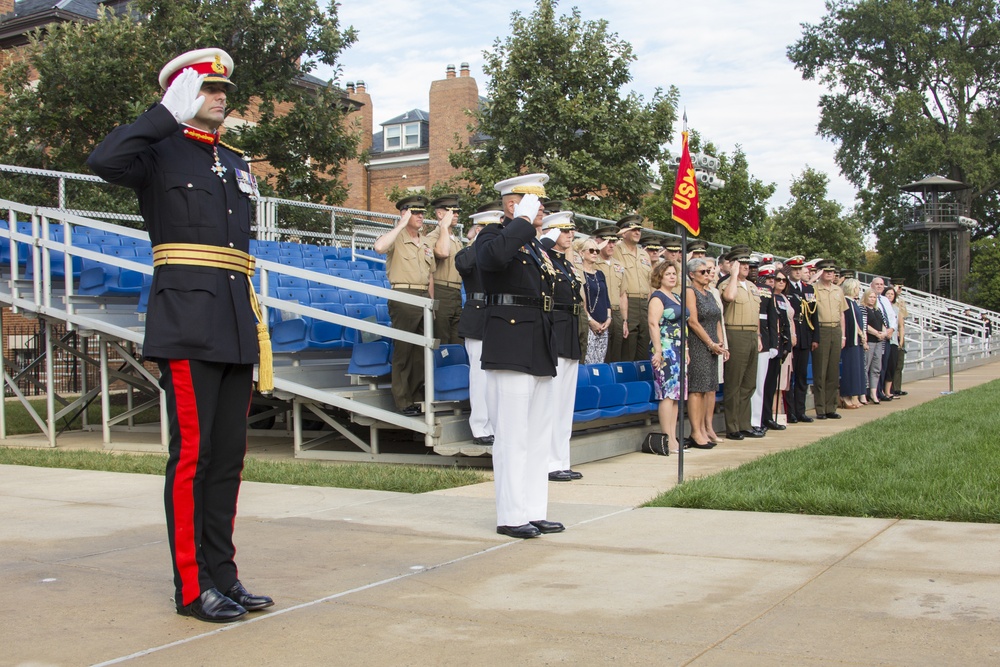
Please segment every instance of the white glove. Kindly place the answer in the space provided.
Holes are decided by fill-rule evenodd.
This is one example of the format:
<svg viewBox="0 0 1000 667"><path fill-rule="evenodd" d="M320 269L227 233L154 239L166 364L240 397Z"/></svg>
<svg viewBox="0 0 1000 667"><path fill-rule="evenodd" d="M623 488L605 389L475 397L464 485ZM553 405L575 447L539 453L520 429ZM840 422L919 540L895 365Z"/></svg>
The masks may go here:
<svg viewBox="0 0 1000 667"><path fill-rule="evenodd" d="M167 89L163 96L161 102L173 116L178 123L182 123L195 117L206 98L200 94L202 83L206 75L199 75L193 68L186 68L174 80Z"/></svg>
<svg viewBox="0 0 1000 667"><path fill-rule="evenodd" d="M541 206L538 196L533 194L525 194L520 202L515 205L513 213L515 218L524 218L531 222L533 222Z"/></svg>
<svg viewBox="0 0 1000 667"><path fill-rule="evenodd" d="M553 229L543 234L542 238L548 239L554 242L557 241L562 231L558 229Z"/></svg>
<svg viewBox="0 0 1000 667"><path fill-rule="evenodd" d="M768 357L769 359L773 359L777 357L778 355L778 350L774 348L770 348L768 352Z"/></svg>

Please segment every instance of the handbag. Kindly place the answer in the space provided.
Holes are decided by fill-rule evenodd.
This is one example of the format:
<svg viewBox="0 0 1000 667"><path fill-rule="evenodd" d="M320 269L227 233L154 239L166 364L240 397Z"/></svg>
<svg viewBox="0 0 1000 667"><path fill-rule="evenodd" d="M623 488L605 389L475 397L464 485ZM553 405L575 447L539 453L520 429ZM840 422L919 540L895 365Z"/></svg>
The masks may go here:
<svg viewBox="0 0 1000 667"><path fill-rule="evenodd" d="M655 433L651 432L646 434L641 447L642 453L649 453L662 456L669 456L669 439L666 433Z"/></svg>

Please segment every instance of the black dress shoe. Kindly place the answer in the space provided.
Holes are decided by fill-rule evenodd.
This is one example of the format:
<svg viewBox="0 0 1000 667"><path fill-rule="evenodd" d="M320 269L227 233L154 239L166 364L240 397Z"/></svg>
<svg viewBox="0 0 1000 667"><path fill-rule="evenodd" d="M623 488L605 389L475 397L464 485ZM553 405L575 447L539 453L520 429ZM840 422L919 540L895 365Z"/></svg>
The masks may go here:
<svg viewBox="0 0 1000 667"><path fill-rule="evenodd" d="M227 597L248 611L253 611L263 609L274 605L273 599L267 596L259 595L254 595L248 592L238 579L235 584L225 593Z"/></svg>
<svg viewBox="0 0 1000 667"><path fill-rule="evenodd" d="M565 526L561 523L544 520L538 520L536 521L530 521L530 525L536 528L539 532L544 534L561 532L565 530Z"/></svg>
<svg viewBox="0 0 1000 667"><path fill-rule="evenodd" d="M786 426L778 423L773 420L767 420L763 423L768 429L775 430L786 430Z"/></svg>
<svg viewBox="0 0 1000 667"><path fill-rule="evenodd" d="M740 431L744 437L751 438L764 438L764 433L758 429L752 428L749 430Z"/></svg>
<svg viewBox="0 0 1000 667"><path fill-rule="evenodd" d="M709 442L704 444L700 444L695 442L690 445L692 448L705 450L709 450L715 447L717 443Z"/></svg>
<svg viewBox="0 0 1000 667"><path fill-rule="evenodd" d="M524 539L537 537L541 535L541 531L530 523L518 526L497 526L496 530L498 534Z"/></svg>
<svg viewBox="0 0 1000 667"><path fill-rule="evenodd" d="M840 419L843 417L839 413L833 412L829 413L826 413L825 417L829 419Z"/></svg>
<svg viewBox="0 0 1000 667"><path fill-rule="evenodd" d="M548 480L555 482L567 482L573 479L568 471L558 470L560 471L553 471L548 473Z"/></svg>
<svg viewBox="0 0 1000 667"><path fill-rule="evenodd" d="M893 392L893 397L899 397L908 395L908 392L904 391L899 391L897 392Z"/></svg>
<svg viewBox="0 0 1000 667"><path fill-rule="evenodd" d="M827 415L822 413L818 413L815 418L815 419L819 420L823 420L827 419Z"/></svg>
<svg viewBox="0 0 1000 667"><path fill-rule="evenodd" d="M804 416L798 417L798 421L802 423L813 423L814 419L811 417L807 415L802 415Z"/></svg>
<svg viewBox="0 0 1000 667"><path fill-rule="evenodd" d="M201 593L198 599L187 605L177 607L177 613L183 616L192 616L204 621L218 623L232 622L238 620L247 614L247 610L242 606L221 593L215 588L210 588Z"/></svg>
<svg viewBox="0 0 1000 667"><path fill-rule="evenodd" d="M576 471L570 470L566 470L562 472L567 472L570 476L572 480L578 480L583 478L583 474Z"/></svg>
<svg viewBox="0 0 1000 667"><path fill-rule="evenodd" d="M486 436L474 437L472 441L474 445L489 446L494 444L494 435L488 435Z"/></svg>
<svg viewBox="0 0 1000 667"><path fill-rule="evenodd" d="M421 413L420 406L413 404L398 411L403 415L406 416L419 416Z"/></svg>
<svg viewBox="0 0 1000 667"><path fill-rule="evenodd" d="M734 432L732 433L727 433L725 438L732 440L743 440L745 435L741 432Z"/></svg>
<svg viewBox="0 0 1000 667"><path fill-rule="evenodd" d="M793 415L787 415L787 421L789 424L793 424L798 423L799 419Z"/></svg>

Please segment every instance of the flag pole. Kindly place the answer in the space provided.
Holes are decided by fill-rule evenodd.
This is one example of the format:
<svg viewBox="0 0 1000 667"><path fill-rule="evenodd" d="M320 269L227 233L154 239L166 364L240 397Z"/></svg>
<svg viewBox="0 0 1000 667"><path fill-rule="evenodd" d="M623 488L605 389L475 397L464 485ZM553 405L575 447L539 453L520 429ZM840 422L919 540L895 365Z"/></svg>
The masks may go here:
<svg viewBox="0 0 1000 667"><path fill-rule="evenodd" d="M686 226L681 225L682 230L681 267L680 324L680 356L679 365L680 371L678 417L678 457L678 474L677 483L681 484L684 480L684 439L687 386L686 341L687 322L685 316L687 277L686 265L687 261L687 248L688 232ZM687 130L687 116L685 107L682 124L682 136L686 142ZM675 230L678 225L675 221Z"/></svg>

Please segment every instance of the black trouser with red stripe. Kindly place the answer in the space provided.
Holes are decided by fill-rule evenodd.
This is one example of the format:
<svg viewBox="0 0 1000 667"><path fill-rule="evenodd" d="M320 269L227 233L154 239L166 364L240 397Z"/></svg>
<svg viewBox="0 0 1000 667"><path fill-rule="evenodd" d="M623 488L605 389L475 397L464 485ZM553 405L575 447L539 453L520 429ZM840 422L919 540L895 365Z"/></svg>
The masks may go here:
<svg viewBox="0 0 1000 667"><path fill-rule="evenodd" d="M246 446L247 416L251 398L253 366L192 360L160 360L159 366L161 374L160 385L166 393L169 428L169 456L166 469L165 498L166 519L174 573L176 605L189 605L205 590L215 587L224 593L238 580L232 537Z"/></svg>

